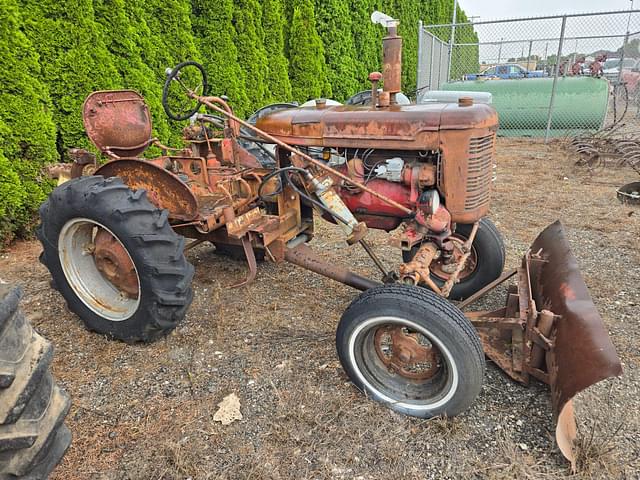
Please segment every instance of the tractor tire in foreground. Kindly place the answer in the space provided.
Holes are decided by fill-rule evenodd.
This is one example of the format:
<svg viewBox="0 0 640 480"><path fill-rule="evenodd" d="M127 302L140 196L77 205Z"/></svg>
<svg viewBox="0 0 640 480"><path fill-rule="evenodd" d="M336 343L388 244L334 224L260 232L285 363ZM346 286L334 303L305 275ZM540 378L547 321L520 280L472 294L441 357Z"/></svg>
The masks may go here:
<svg viewBox="0 0 640 480"><path fill-rule="evenodd" d="M53 349L50 343L33 330L18 307L21 290L0 284L0 480L20 479L39 480L45 479L61 459L71 442L71 433L63 423L70 406L70 399L56 384L49 369L53 353Z"/></svg>
<svg viewBox="0 0 640 480"><path fill-rule="evenodd" d="M36 233L43 246L42 263L50 270L55 287L65 299L69 309L80 317L88 329L128 342L155 340L173 330L183 318L192 300L191 283L195 269L184 257L184 238L173 231L168 220L168 212L155 207L147 198L144 190L131 191L119 178L104 178L100 176L88 176L68 181L55 189L40 209L41 223Z"/></svg>
<svg viewBox="0 0 640 480"><path fill-rule="evenodd" d="M368 290L355 299L342 316L337 331L337 351L341 364L353 383L367 395L400 413L423 418L438 416L454 416L466 410L473 402L481 390L484 373L484 355L480 341L473 327L460 310L443 298L428 290L418 287L403 285L387 285Z"/></svg>

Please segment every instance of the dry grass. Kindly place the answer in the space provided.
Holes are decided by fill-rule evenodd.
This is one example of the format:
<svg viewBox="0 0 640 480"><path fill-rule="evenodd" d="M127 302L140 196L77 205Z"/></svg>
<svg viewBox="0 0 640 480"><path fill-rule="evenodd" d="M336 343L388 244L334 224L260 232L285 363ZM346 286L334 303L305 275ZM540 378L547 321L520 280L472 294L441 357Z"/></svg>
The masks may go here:
<svg viewBox="0 0 640 480"><path fill-rule="evenodd" d="M90 480L267 479L487 478L555 478L572 476L553 443L553 425L546 388L536 385L525 387L512 383L494 366L488 365L485 386L473 407L461 417L427 421L398 415L362 396L349 382L337 361L333 342L336 323L355 293L350 289L290 265L261 264L256 284L235 290L225 288L246 274L244 265L218 257L205 245L188 253L196 267L195 300L185 321L167 338L148 346L114 343L84 330L77 318L66 311L60 296L49 288L47 271L37 262L39 244L22 241L0 256L0 278L25 286L24 309L39 330L56 344L54 373L73 398L73 406L67 422L74 433L73 445L52 478ZM581 395L577 402L581 420L580 467L584 478L632 478L640 468L640 375L638 308L640 211L620 205L615 198L616 187L633 179L627 170L609 170L596 179L586 177L556 144L547 146L526 141L500 140L498 148L498 180L491 214L506 238L508 265L514 266L538 232L557 218L561 218L595 301L606 322L625 367L625 376L610 388L600 385ZM339 230L318 221L315 246L329 261L349 263L359 273L375 275L377 271L362 251L344 246ZM244 419L225 427L212 420L218 403L232 391L240 397ZM399 260L398 252L386 246L384 235L373 231L370 242L390 265ZM617 432L615 427L625 420L624 429ZM626 420L615 412L630 412Z"/></svg>
<svg viewBox="0 0 640 480"><path fill-rule="evenodd" d="M584 478L593 478L599 476L605 476L609 478L624 478L625 472L624 461L620 454L619 446L632 423L631 417L637 415L637 412L617 408L614 387L618 380L612 378L600 386L602 391L608 384L609 388L604 398L599 398L598 404L595 410L593 402L585 402L582 409L579 413L579 434L575 447L577 471Z"/></svg>

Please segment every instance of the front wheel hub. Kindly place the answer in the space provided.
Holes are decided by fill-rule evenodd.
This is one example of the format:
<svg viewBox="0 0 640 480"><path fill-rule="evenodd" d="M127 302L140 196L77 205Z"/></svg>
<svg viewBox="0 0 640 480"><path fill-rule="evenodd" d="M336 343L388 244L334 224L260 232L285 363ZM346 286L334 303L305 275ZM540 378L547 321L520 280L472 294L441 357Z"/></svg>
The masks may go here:
<svg viewBox="0 0 640 480"><path fill-rule="evenodd" d="M441 360L439 350L424 336L417 332L413 332L402 326L386 325L377 329L375 336L375 348L379 358L389 370L406 378L416 380L426 380L432 378L439 370L441 366Z"/></svg>
<svg viewBox="0 0 640 480"><path fill-rule="evenodd" d="M442 281L446 281L455 271L458 263L464 254L464 245L467 239L463 237L455 234L451 238L453 249L451 255L447 258L443 256L434 260L431 265L431 272ZM470 254L465 263L464 267L460 272L458 279L461 281L467 278L476 270L478 262L478 256L476 251L472 244Z"/></svg>

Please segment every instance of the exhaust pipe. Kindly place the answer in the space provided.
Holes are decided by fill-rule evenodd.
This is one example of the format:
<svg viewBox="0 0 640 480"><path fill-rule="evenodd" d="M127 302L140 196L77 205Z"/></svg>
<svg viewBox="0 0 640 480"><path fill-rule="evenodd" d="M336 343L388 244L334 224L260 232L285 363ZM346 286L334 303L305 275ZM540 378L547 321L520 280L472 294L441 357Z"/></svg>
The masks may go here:
<svg viewBox="0 0 640 480"><path fill-rule="evenodd" d="M396 104L396 94L401 92L402 52L402 38L397 33L397 29L399 21L376 10L371 16L371 22L382 25L387 28L387 35L382 39L383 47L383 90L378 99L378 106L382 107Z"/></svg>

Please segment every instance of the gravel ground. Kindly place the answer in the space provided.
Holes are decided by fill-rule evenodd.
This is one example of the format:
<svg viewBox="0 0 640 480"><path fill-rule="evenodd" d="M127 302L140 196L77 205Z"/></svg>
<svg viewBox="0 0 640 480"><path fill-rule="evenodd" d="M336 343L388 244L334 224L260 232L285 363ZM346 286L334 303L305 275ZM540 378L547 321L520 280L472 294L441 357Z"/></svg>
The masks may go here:
<svg viewBox="0 0 640 480"><path fill-rule="evenodd" d="M554 443L549 393L544 385L521 386L509 380L498 368L488 362L484 389L469 412L453 419L420 420L399 415L365 398L352 386L339 365L334 348L334 333L339 317L356 293L348 288L290 265L260 264L257 282L234 291L226 288L244 275L244 265L215 255L211 246L201 246L189 252L189 258L196 266L195 299L186 319L170 336L151 345L125 345L86 331L77 318L66 310L61 296L49 287L49 275L37 260L40 248L36 241L19 242L0 255L0 279L24 286L23 308L36 328L57 346L53 372L74 401L67 422L74 434L73 443L53 479L163 479L262 478L377 479L387 475L400 478L640 478L640 396L638 311L640 303L640 208L619 205L614 189L634 179L631 170L608 169L594 179L576 168L559 143L547 146L527 141L499 141L496 190L491 216L505 236L508 266L514 266L538 232L558 217L564 222L570 242L626 370L622 378L603 382L578 396L576 403L580 426L579 473L572 476ZM359 273L376 274L364 252L346 247L337 228L319 221L314 246L332 260L350 262ZM212 419L220 401L232 392L240 398L243 419L225 427ZM389 262L399 260L399 253L386 246L384 234L374 233L372 243ZM496 291L483 303L500 306L505 291Z"/></svg>

